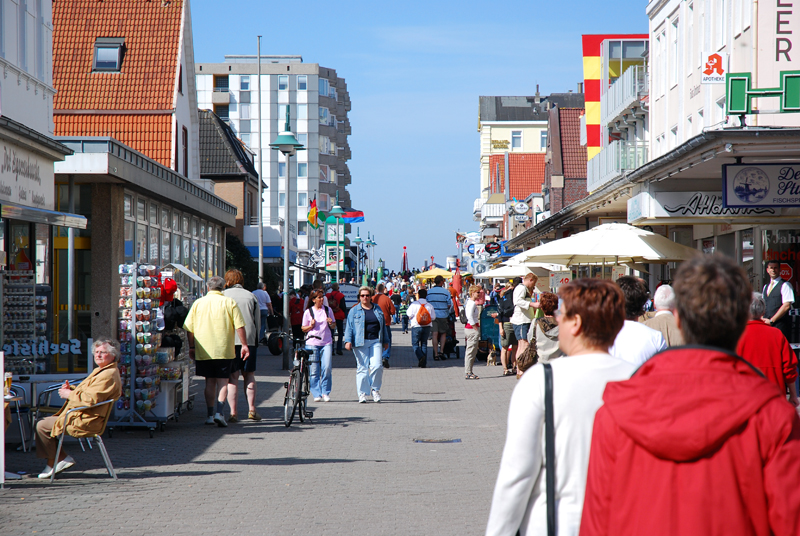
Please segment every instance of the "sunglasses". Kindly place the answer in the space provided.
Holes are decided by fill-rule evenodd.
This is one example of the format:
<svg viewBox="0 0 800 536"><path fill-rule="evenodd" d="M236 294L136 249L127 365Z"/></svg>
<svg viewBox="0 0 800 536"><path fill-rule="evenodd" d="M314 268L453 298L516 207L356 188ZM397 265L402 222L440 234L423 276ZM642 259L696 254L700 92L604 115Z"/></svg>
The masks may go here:
<svg viewBox="0 0 800 536"><path fill-rule="evenodd" d="M369 295L359 295L360 298L368 298L372 296Z"/></svg>

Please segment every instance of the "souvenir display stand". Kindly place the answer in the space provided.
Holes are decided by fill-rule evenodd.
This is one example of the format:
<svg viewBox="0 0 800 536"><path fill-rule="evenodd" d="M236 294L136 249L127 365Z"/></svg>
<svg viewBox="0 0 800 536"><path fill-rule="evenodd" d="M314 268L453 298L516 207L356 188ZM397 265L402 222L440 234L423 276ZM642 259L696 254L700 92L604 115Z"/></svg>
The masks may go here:
<svg viewBox="0 0 800 536"><path fill-rule="evenodd" d="M40 313L41 307L46 307L46 301L40 307L36 296L35 275L33 270L2 270L0 276L2 299L2 339L4 344L13 345L17 348L26 348L27 352L16 351L6 357L6 370L18 375L27 375L45 372L47 365L47 357L30 350L40 342L40 333L43 341L47 325L45 320L40 320L42 314L46 315L46 309Z"/></svg>
<svg viewBox="0 0 800 536"><path fill-rule="evenodd" d="M162 298L162 274L157 266L133 263L120 265L119 330L118 336L121 346L121 356L119 366L123 389L122 395L117 402L113 419L107 426L110 437L116 428L127 427L148 427L151 438L158 426L163 432L167 420L177 418L178 394L184 390L188 393L189 362L175 360L175 348L161 348L164 325Z"/></svg>

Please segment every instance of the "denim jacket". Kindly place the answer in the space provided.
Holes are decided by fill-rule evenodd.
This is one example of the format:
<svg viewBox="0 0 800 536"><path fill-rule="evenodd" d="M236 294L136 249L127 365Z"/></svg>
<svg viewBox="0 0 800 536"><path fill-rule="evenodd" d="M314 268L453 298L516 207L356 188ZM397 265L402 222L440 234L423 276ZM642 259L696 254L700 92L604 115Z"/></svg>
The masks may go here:
<svg viewBox="0 0 800 536"><path fill-rule="evenodd" d="M364 346L365 342L364 336L365 326L365 316L363 308L358 304L351 308L347 317L343 340L346 343L350 343L355 347L359 347ZM378 305L373 304L373 310L380 324L379 341L383 342L383 333L385 322L384 316L382 311Z"/></svg>

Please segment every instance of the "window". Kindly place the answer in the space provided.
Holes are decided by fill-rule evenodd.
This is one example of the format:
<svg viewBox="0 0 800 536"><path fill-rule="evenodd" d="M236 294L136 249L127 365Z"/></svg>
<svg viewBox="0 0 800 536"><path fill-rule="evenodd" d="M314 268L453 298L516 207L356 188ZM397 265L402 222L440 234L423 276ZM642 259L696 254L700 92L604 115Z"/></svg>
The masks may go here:
<svg viewBox="0 0 800 536"><path fill-rule="evenodd" d="M297 90L299 91L303 91L307 90L307 75L298 75L297 78Z"/></svg>
<svg viewBox="0 0 800 536"><path fill-rule="evenodd" d="M134 261L134 223L129 221L124 221L124 263L130 263Z"/></svg>
<svg viewBox="0 0 800 536"><path fill-rule="evenodd" d="M137 219L140 221L146 221L146 205L144 201L142 200L138 200L137 198Z"/></svg>
<svg viewBox="0 0 800 536"><path fill-rule="evenodd" d="M298 104L297 107L297 119L300 120L307 120L308 118L308 105L306 104Z"/></svg>
<svg viewBox="0 0 800 536"><path fill-rule="evenodd" d="M166 208L162 210L161 219L161 227L164 229L168 230L170 227L170 221L169 212Z"/></svg>
<svg viewBox="0 0 800 536"><path fill-rule="evenodd" d="M320 193L317 200L318 210L326 212L330 210L330 197L328 194Z"/></svg>
<svg viewBox="0 0 800 536"><path fill-rule="evenodd" d="M188 142L189 144L188 137L188 131L186 127L183 127L182 130L183 152L183 173L185 177L188 177Z"/></svg>
<svg viewBox="0 0 800 536"><path fill-rule="evenodd" d="M219 105L214 105L214 112L218 117L224 121L229 121L229 105L223 105L217 104Z"/></svg>
<svg viewBox="0 0 800 536"><path fill-rule="evenodd" d="M184 214L182 221L182 231L184 235L188 235L189 231L189 217L185 215Z"/></svg>
<svg viewBox="0 0 800 536"><path fill-rule="evenodd" d="M162 231L161 252L161 259L164 264L169 263L170 253L170 233L167 231Z"/></svg>
<svg viewBox="0 0 800 536"><path fill-rule="evenodd" d="M511 136L511 146L512 150L516 148L522 148L522 131L512 131Z"/></svg>
<svg viewBox="0 0 800 536"><path fill-rule="evenodd" d="M319 173L319 181L322 182L328 182L329 172L329 166L325 165L320 165L319 168L320 172Z"/></svg>
<svg viewBox="0 0 800 536"><path fill-rule="evenodd" d="M249 91L250 89L250 76L248 75L244 75L240 77L240 90L245 91Z"/></svg>
<svg viewBox="0 0 800 536"><path fill-rule="evenodd" d="M308 176L308 164L306 163L298 163L297 166L297 178L307 178Z"/></svg>
<svg viewBox="0 0 800 536"><path fill-rule="evenodd" d="M284 104L278 104L278 113L277 117L279 122L279 127L282 128L285 123L287 113L288 105Z"/></svg>
<svg viewBox="0 0 800 536"><path fill-rule="evenodd" d="M297 227L298 235L299 236L306 236L308 233L308 222L306 221L298 221Z"/></svg>
<svg viewBox="0 0 800 536"><path fill-rule="evenodd" d="M239 129L240 133L250 133L251 131L251 121L249 120L240 120L239 123Z"/></svg>
<svg viewBox="0 0 800 536"><path fill-rule="evenodd" d="M542 150L545 150L547 146L547 131L541 131L540 134L540 145Z"/></svg>
<svg viewBox="0 0 800 536"><path fill-rule="evenodd" d="M251 142L251 134L249 133L240 133L240 138L242 142L243 143L248 146L250 146Z"/></svg>
<svg viewBox="0 0 800 536"><path fill-rule="evenodd" d="M685 138L690 138L693 134L693 126L692 122L693 120L691 115L689 115L686 120Z"/></svg>
<svg viewBox="0 0 800 536"><path fill-rule="evenodd" d="M716 102L714 123L718 125L725 122L726 118L725 117L725 98L723 97Z"/></svg>
<svg viewBox="0 0 800 536"><path fill-rule="evenodd" d="M278 78L278 89L279 91L288 90L288 75L279 75Z"/></svg>
<svg viewBox="0 0 800 536"><path fill-rule="evenodd" d="M125 217L132 218L134 217L133 210L133 203L132 196L125 194L124 197L124 213Z"/></svg>
<svg viewBox="0 0 800 536"><path fill-rule="evenodd" d="M697 134L700 134L705 126L704 121L704 111L705 110L701 109L697 112L698 119L696 127L697 129Z"/></svg>
<svg viewBox="0 0 800 536"><path fill-rule="evenodd" d="M279 193L278 196L278 206L280 207L284 207L285 205L286 198L286 194L284 193Z"/></svg>
<svg viewBox="0 0 800 536"><path fill-rule="evenodd" d="M302 133L304 134L297 134L297 138L299 143L300 143L305 147L309 146L308 145L308 134Z"/></svg>
<svg viewBox="0 0 800 536"><path fill-rule="evenodd" d="M176 213L173 213L172 218L172 231L178 233L176 232L180 232L180 214Z"/></svg>
<svg viewBox="0 0 800 536"><path fill-rule="evenodd" d="M677 145L678 141L678 129L677 125L670 129L670 140L669 138L670 149L674 149Z"/></svg>
<svg viewBox="0 0 800 536"><path fill-rule="evenodd" d="M215 75L213 79L214 85L213 91L217 92L227 92L229 89L229 80L228 75Z"/></svg>
<svg viewBox="0 0 800 536"><path fill-rule="evenodd" d="M250 119L250 104L240 104L240 110L239 115L240 119Z"/></svg>
<svg viewBox="0 0 800 536"><path fill-rule="evenodd" d="M742 29L743 31L747 29L751 26L752 14L753 6L754 6L753 2L744 2L743 8L742 19Z"/></svg>
<svg viewBox="0 0 800 536"><path fill-rule="evenodd" d="M307 206L307 193L303 192L298 192L297 197L297 206L299 207L303 207Z"/></svg>
<svg viewBox="0 0 800 536"><path fill-rule="evenodd" d="M319 107L319 123L323 125L328 125L329 119L329 109L324 107Z"/></svg>
<svg viewBox="0 0 800 536"><path fill-rule="evenodd" d="M679 20L676 19L672 21L671 28L671 34L670 55L669 59L670 65L670 79L669 77L670 88L674 87L677 83L678 76L679 50L678 42L679 26Z"/></svg>
<svg viewBox="0 0 800 536"><path fill-rule="evenodd" d="M335 128L337 125L337 121L336 116L331 114L330 117L329 122L329 126L331 126Z"/></svg>
<svg viewBox="0 0 800 536"><path fill-rule="evenodd" d="M330 85L328 80L323 78L319 78L319 95L328 97Z"/></svg>
<svg viewBox="0 0 800 536"><path fill-rule="evenodd" d="M330 170L329 177L330 182L334 184L337 184L337 172L334 170Z"/></svg>
<svg viewBox="0 0 800 536"><path fill-rule="evenodd" d="M182 65L183 64L179 65L178 84L178 91L182 96L183 92L183 86L182 82L183 76L182 69Z"/></svg>
<svg viewBox="0 0 800 536"><path fill-rule="evenodd" d="M691 75L692 70L690 65L693 65L693 57L695 46L694 23L693 24L694 16L694 8L693 3L688 4L687 13L688 16L687 21L687 41L686 70L687 74Z"/></svg>
<svg viewBox="0 0 800 536"><path fill-rule="evenodd" d="M93 71L104 72L120 72L124 48L124 38L112 38L107 37L96 39L94 47Z"/></svg>
<svg viewBox="0 0 800 536"><path fill-rule="evenodd" d="M284 162L279 162L278 165L278 176L284 178L282 177L286 177L286 163Z"/></svg>
<svg viewBox="0 0 800 536"><path fill-rule="evenodd" d="M158 207L152 203L149 208L149 222L152 227L158 225L158 220L159 214Z"/></svg>
<svg viewBox="0 0 800 536"><path fill-rule="evenodd" d="M727 0L715 0L716 4L715 30L714 35L714 50L720 50L727 45L727 41Z"/></svg>
<svg viewBox="0 0 800 536"><path fill-rule="evenodd" d="M698 19L699 27L698 52L696 55L697 67L701 69L703 62L703 54L708 50L705 41L706 31L705 27L704 8L705 2L700 2L699 7L699 21Z"/></svg>
<svg viewBox="0 0 800 536"><path fill-rule="evenodd" d="M318 136L319 142L319 150L320 154L331 154L331 145L329 137L320 135Z"/></svg>

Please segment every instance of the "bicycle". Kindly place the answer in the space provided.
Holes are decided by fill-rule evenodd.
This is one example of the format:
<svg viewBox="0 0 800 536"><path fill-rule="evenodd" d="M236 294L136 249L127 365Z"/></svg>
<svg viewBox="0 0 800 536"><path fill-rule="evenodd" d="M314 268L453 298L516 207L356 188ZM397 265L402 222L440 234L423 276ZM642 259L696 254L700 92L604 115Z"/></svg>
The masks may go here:
<svg viewBox="0 0 800 536"><path fill-rule="evenodd" d="M309 373L308 360L310 353L306 348L304 343L309 339L315 338L320 340L320 337L313 335L309 335L306 339L298 338L293 341L295 352L294 364L290 374L290 381L283 384L286 389L286 393L284 403L284 418L285 426L289 427L293 421L295 415L297 412L300 422L304 422L305 418L313 419L313 412L307 411L307 399L310 391L309 386Z"/></svg>

